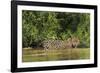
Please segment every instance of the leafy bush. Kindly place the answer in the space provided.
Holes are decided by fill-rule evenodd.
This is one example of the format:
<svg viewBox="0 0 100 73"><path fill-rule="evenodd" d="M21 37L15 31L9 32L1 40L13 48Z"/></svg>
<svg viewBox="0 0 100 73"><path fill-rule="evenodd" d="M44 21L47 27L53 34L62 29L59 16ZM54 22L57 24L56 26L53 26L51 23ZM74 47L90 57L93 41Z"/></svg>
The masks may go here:
<svg viewBox="0 0 100 73"><path fill-rule="evenodd" d="M88 47L90 46L90 14L88 13L78 13L62 12L53 12L35 11L23 10L22 13L22 31L23 47L24 47L40 46L40 43L44 40L51 39L55 40L59 39L62 40L68 39L70 36L74 36L79 38L81 43L80 42L80 47ZM84 46L83 45L84 43Z"/></svg>

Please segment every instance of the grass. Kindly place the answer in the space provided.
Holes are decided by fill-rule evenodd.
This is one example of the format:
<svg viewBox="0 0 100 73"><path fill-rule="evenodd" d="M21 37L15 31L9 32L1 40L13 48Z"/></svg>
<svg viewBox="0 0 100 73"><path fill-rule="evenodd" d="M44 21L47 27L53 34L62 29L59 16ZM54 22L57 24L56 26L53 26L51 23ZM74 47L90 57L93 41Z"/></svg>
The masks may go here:
<svg viewBox="0 0 100 73"><path fill-rule="evenodd" d="M61 50L55 49L57 50L51 50L45 51L42 49L36 49L38 50L34 49L30 48L31 49L27 48L23 48L23 52L22 55L23 53L22 57L22 61L25 62L30 62L45 61L49 61L64 60L74 60L85 59L89 59L90 57L90 49L88 48L80 48L66 49L61 49L63 50L59 49Z"/></svg>

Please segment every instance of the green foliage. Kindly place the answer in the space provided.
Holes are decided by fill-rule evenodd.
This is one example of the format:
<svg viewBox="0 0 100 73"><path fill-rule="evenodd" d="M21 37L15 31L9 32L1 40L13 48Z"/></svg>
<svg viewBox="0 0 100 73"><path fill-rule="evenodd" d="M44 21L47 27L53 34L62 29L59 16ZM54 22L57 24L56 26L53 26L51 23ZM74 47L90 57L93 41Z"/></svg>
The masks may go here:
<svg viewBox="0 0 100 73"><path fill-rule="evenodd" d="M22 31L23 47L24 47L40 46L41 41L48 39L52 39L57 40L57 39L64 40L68 39L70 36L74 36L79 38L81 43L80 42L80 47L89 47L90 45L90 14L86 13L77 13L61 12L53 12L39 11L35 11L23 10L22 13Z"/></svg>

